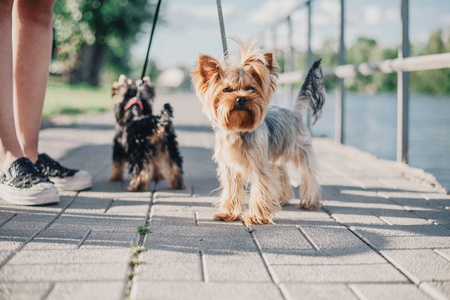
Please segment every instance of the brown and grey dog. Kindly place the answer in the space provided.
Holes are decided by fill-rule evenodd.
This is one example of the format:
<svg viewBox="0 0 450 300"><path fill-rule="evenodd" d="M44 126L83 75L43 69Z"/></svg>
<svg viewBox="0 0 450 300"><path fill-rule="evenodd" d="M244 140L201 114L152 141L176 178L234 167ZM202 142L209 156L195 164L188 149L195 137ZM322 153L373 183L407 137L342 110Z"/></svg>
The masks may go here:
<svg viewBox="0 0 450 300"><path fill-rule="evenodd" d="M220 213L215 216L216 220L232 221L242 219L245 225L271 223L274 212L281 206L288 203L293 195L286 169L286 163L291 160L296 166L302 178L300 193L301 197L300 208L314 210L321 206L321 193L317 175L317 161L311 142L311 136L305 123L306 110L309 105L316 120L320 115L325 98L320 61L314 63L298 95L294 111L276 107L268 107L275 91L279 68L271 53L265 53L254 44L246 48L241 43L241 62L236 64L225 62L221 63L209 55L200 55L195 70L191 75L195 90L203 105L203 109L212 122L216 138L214 158L218 165L218 174L222 190L220 201ZM249 212L242 217L244 209L242 202L248 197L244 189L245 181L250 175L251 182L249 201Z"/></svg>
<svg viewBox="0 0 450 300"><path fill-rule="evenodd" d="M143 191L147 190L149 180L157 182L163 179L167 179L169 189L183 189L182 164L182 158L180 154L172 121L173 115L172 107L167 102L159 115L152 115L152 105L155 93L148 77L137 81L135 85L125 75L121 75L118 82L114 83L112 92L115 103L116 131L113 144L113 164L110 177L110 181L123 181L124 167L128 162L130 177L128 191Z"/></svg>

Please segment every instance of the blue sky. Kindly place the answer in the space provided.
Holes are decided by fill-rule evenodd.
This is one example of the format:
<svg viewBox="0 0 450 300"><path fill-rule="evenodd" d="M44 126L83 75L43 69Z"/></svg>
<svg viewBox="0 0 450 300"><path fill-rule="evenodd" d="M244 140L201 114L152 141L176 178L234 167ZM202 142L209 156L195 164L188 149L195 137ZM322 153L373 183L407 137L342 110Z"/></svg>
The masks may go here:
<svg viewBox="0 0 450 300"><path fill-rule="evenodd" d="M160 15L164 22L158 22L151 51L151 58L155 60L161 69L182 65L191 68L194 64L200 52L218 57L222 54L220 34L215 1L184 0L163 0ZM400 11L400 0L346 0L346 42L349 46L360 36L375 38L382 46L395 47L398 43L400 32L399 19ZM247 41L259 36L267 26L283 16L294 7L305 1L301 0L222 0L226 31L227 35ZM449 39L450 25L450 0L410 0L410 38L413 43L425 44L429 35L432 31L440 28L444 30L444 39ZM320 49L324 40L339 38L339 0L313 0L312 12L313 50ZM294 47L298 50L304 50L306 46L306 33L307 20L306 9L300 9L292 17L293 21ZM132 49L133 60L140 61L144 59L148 37L147 32L139 38L140 42ZM286 47L286 26L282 25L278 29L278 46ZM262 37L267 48L271 47L270 32ZM237 50L235 43L229 40L228 45L231 51ZM150 32L150 26L143 29Z"/></svg>

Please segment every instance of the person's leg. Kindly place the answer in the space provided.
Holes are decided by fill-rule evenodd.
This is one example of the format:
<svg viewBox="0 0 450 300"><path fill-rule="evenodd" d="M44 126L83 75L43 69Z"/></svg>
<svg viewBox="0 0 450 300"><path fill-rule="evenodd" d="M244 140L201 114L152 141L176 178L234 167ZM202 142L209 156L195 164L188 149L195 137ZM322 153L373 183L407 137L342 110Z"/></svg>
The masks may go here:
<svg viewBox="0 0 450 300"><path fill-rule="evenodd" d="M51 56L52 38L52 21L54 0L15 0L13 8L13 44L14 112L17 136L22 148L24 155L35 162L38 155L38 144L39 132L41 124L42 112L49 72L49 68Z"/></svg>
<svg viewBox="0 0 450 300"><path fill-rule="evenodd" d="M0 85L0 168L8 168L12 162L24 155L18 142L14 123L13 102L13 74L12 51L12 39L11 35L12 17L12 12L13 0L0 0Z"/></svg>

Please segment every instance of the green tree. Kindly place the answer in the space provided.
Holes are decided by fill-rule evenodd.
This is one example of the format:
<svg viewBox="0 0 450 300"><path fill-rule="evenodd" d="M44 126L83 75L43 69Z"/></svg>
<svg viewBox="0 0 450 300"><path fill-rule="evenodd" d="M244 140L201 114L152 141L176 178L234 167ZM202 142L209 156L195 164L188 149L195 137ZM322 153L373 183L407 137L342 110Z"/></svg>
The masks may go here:
<svg viewBox="0 0 450 300"><path fill-rule="evenodd" d="M411 82L412 84L411 89L415 92L421 93L442 94L450 94L450 85L449 81L450 75L450 69L446 68L446 69L433 70L418 72L413 72ZM437 30L431 34L429 38L423 54L437 54L446 52L446 47L450 47L450 43L446 46L443 41L442 36L442 30Z"/></svg>
<svg viewBox="0 0 450 300"><path fill-rule="evenodd" d="M119 72L126 72L130 70L128 64L130 47L135 41L136 35L140 30L143 23L152 21L153 15L153 5L146 0L57 0L54 9L55 13L54 22L54 58L57 62L64 78L71 83L84 82L97 86L100 82L100 75L106 64Z"/></svg>

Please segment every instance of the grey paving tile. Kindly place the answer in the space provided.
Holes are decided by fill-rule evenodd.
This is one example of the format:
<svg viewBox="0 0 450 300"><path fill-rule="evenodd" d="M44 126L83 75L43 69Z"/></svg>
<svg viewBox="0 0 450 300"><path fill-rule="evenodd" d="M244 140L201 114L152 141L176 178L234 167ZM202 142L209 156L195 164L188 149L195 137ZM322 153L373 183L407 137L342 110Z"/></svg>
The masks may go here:
<svg viewBox="0 0 450 300"><path fill-rule="evenodd" d="M193 298L201 300L206 299L226 300L231 299L239 300L256 299L279 300L284 299L276 285L272 283L231 283L177 282L164 282L138 281L134 287L130 298L135 299L152 299L169 300L176 299L180 300Z"/></svg>
<svg viewBox="0 0 450 300"><path fill-rule="evenodd" d="M367 299L393 299L391 300L401 299L422 300L433 299L426 294L422 291L416 286L412 284L381 284L378 283L374 284L356 284L351 286L359 295L363 295Z"/></svg>
<svg viewBox="0 0 450 300"><path fill-rule="evenodd" d="M178 251L154 249L149 249L143 253L141 261L142 261L136 271L137 280L166 281L202 281L203 277L202 272L202 265L199 251L192 250L188 249L184 250L180 249Z"/></svg>
<svg viewBox="0 0 450 300"><path fill-rule="evenodd" d="M392 282L407 282L407 279L399 271L389 264L373 264L371 265L366 264L362 265L316 265L312 266L294 265L273 265L272 267L277 281L285 283L288 282L311 283L349 283Z"/></svg>
<svg viewBox="0 0 450 300"><path fill-rule="evenodd" d="M424 281L450 281L450 261L446 259L431 249L421 249L419 250L383 250L382 253L384 255L398 267L402 270L406 270L410 274L409 276L417 283Z"/></svg>
<svg viewBox="0 0 450 300"><path fill-rule="evenodd" d="M368 248L366 249L351 248L344 251L333 251L321 250L319 251L315 250L301 249L297 251L292 251L289 253L276 253L264 252L264 255L270 264L275 265L289 265L293 264L298 265L353 265L376 264L383 264L387 262L380 255Z"/></svg>
<svg viewBox="0 0 450 300"><path fill-rule="evenodd" d="M84 264L91 264L126 263L131 254L131 249L109 249L106 251L102 249L92 249L86 250L87 249L72 250L49 250L45 251L27 250L23 250L16 254L8 263L8 265L46 265L50 264L57 265Z"/></svg>
<svg viewBox="0 0 450 300"><path fill-rule="evenodd" d="M150 218L150 227L157 226L195 226L194 211L179 211L173 210L171 211L153 211L153 212Z"/></svg>
<svg viewBox="0 0 450 300"><path fill-rule="evenodd" d="M32 300L37 299L41 300L47 293L51 287L51 283L28 283L20 282L22 283L4 282L0 282L0 298L4 300Z"/></svg>
<svg viewBox="0 0 450 300"><path fill-rule="evenodd" d="M443 226L428 224L430 225L418 226L414 226L392 227L388 226L380 228L361 227L357 227L357 231L359 232L368 240L379 249L420 249L443 248L448 248L450 244L450 236L448 231L449 229Z"/></svg>
<svg viewBox="0 0 450 300"><path fill-rule="evenodd" d="M346 284L321 284L313 283L315 284L307 283L309 284L299 283L283 283L282 286L286 289L290 299L294 300L299 299L308 299L315 300L324 299L322 300L331 299L339 299L358 300L359 298L350 290Z"/></svg>
<svg viewBox="0 0 450 300"><path fill-rule="evenodd" d="M420 285L421 289L423 290L434 298L437 299L450 299L450 281L436 281L434 282L425 282Z"/></svg>
<svg viewBox="0 0 450 300"><path fill-rule="evenodd" d="M259 253L253 252L220 251L206 250L204 253L204 264L206 280L210 282L271 282L270 276Z"/></svg>
<svg viewBox="0 0 450 300"><path fill-rule="evenodd" d="M46 299L51 300L64 300L81 299L88 300L107 299L116 300L122 299L122 294L124 286L124 280L119 280L115 281L91 282L57 282L49 295Z"/></svg>
<svg viewBox="0 0 450 300"><path fill-rule="evenodd" d="M126 263L115 263L93 264L86 263L84 264L42 264L20 265L6 264L0 271L0 281L17 282L26 282L24 283L49 281L56 282L88 281L109 280L124 280L127 268Z"/></svg>
<svg viewBox="0 0 450 300"><path fill-rule="evenodd" d="M256 248L251 237L244 226L236 226L224 224L223 226L170 226L154 227L150 228L150 234L146 236L145 246L152 249L179 250L222 250L249 251L256 251Z"/></svg>

